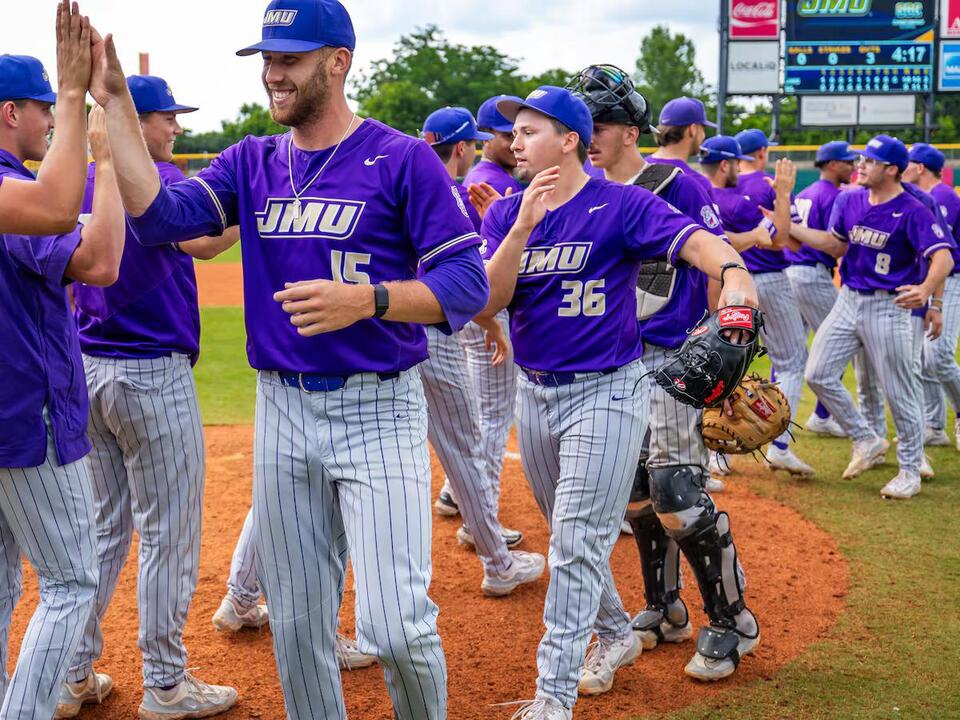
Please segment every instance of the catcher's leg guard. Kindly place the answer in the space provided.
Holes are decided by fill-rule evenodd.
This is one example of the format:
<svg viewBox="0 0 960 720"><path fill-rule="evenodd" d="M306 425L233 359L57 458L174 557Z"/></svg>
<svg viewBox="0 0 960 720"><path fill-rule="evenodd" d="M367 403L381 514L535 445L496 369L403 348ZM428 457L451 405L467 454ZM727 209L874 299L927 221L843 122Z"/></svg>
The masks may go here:
<svg viewBox="0 0 960 720"><path fill-rule="evenodd" d="M695 574L711 627L702 629L698 641L698 653L708 665L714 663L705 674L722 665L722 674L708 677L697 675L703 679L716 679L732 673L745 649L752 650L759 633L755 619L746 608L743 595L743 579L739 569L727 514L716 510L712 500L704 489L705 478L701 469L688 467L655 468L650 471L651 495L654 507L668 534L675 539Z"/></svg>

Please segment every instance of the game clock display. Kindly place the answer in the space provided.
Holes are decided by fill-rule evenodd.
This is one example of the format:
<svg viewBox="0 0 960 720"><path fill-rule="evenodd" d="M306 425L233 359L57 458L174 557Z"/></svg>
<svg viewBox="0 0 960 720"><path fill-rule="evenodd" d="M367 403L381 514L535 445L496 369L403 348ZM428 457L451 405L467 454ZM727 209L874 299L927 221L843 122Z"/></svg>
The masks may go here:
<svg viewBox="0 0 960 720"><path fill-rule="evenodd" d="M787 2L784 89L787 94L874 93L927 93L934 87L934 34L935 0L916 1L890 0L792 0Z"/></svg>

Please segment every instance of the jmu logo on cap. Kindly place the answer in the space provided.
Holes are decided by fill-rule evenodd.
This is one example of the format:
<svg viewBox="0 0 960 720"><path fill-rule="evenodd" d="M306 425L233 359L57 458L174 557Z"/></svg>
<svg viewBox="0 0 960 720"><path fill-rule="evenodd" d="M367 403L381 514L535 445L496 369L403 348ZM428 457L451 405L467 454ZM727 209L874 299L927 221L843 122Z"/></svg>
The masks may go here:
<svg viewBox="0 0 960 720"><path fill-rule="evenodd" d="M884 147L883 142L875 138L868 141L867 146L873 148L878 149Z"/></svg>
<svg viewBox="0 0 960 720"><path fill-rule="evenodd" d="M340 240L350 237L355 230L366 202L312 197L302 197L299 214L292 198L268 198L263 211L255 213L260 237L266 239L285 239L324 238Z"/></svg>
<svg viewBox="0 0 960 720"><path fill-rule="evenodd" d="M532 247L525 250L521 257L519 275L524 276L538 276L554 274L567 274L578 273L586 266L592 246L590 242L570 242L568 243L559 243L551 247Z"/></svg>
<svg viewBox="0 0 960 720"><path fill-rule="evenodd" d="M546 96L547 92L543 90L536 89L528 94L526 99L529 100L537 99Z"/></svg>
<svg viewBox="0 0 960 720"><path fill-rule="evenodd" d="M276 9L267 11L264 17L263 23L263 27L269 27L288 26L292 25L298 13L298 10L290 10Z"/></svg>
<svg viewBox="0 0 960 720"><path fill-rule="evenodd" d="M49 82L49 77L47 72L44 68L42 71L42 77L45 82Z"/></svg>

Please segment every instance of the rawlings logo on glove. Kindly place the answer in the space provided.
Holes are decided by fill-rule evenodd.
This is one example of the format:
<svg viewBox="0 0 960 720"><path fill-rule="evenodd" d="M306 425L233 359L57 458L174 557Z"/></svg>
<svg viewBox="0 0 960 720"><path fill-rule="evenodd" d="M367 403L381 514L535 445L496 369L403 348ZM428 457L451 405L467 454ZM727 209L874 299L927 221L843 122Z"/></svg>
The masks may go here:
<svg viewBox="0 0 960 720"><path fill-rule="evenodd" d="M787 430L790 423L790 409L788 401L777 385L754 374L742 381L729 398L729 405L733 412L732 417L724 413L722 408L708 408L703 412L702 431L705 445L711 450L733 454L752 453L778 437Z"/></svg>

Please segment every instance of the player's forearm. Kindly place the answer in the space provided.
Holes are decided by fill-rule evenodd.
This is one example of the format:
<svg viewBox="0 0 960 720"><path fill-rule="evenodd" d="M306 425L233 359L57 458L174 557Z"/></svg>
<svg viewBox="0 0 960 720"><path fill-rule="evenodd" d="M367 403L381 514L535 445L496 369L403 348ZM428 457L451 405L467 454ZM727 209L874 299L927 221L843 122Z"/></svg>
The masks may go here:
<svg viewBox="0 0 960 720"><path fill-rule="evenodd" d="M96 165L95 186L90 219L81 230L81 241L72 255L67 268L68 277L91 285L106 286L116 282L123 253L126 229L125 217L111 161L101 159Z"/></svg>
<svg viewBox="0 0 960 720"><path fill-rule="evenodd" d="M767 232L762 227L758 227L750 231L738 233L736 232L727 232L726 235L731 245L738 253L756 246L763 240L763 236L767 236Z"/></svg>
<svg viewBox="0 0 960 720"><path fill-rule="evenodd" d="M106 120L111 152L114 159L119 190L126 212L133 217L138 217L145 213L156 197L160 189L160 181L156 166L150 156L143 138L136 110L129 92L127 91L117 97L105 108Z"/></svg>
<svg viewBox="0 0 960 720"><path fill-rule="evenodd" d="M57 124L52 143L38 172L36 182L18 182L12 179L4 181L0 188L0 230L22 234L45 235L68 233L76 227L85 188L87 155L85 106L83 93L73 91L59 94L56 106Z"/></svg>
<svg viewBox="0 0 960 720"><path fill-rule="evenodd" d="M778 192L775 199L773 221L776 231L773 241L776 248L781 248L785 246L790 233L791 221L791 200L789 192Z"/></svg>
<svg viewBox="0 0 960 720"><path fill-rule="evenodd" d="M489 282L489 300L486 306L480 314L485 317L492 317L509 305L512 300L516 287L519 270L520 262L532 231L515 225L506 236L486 266L486 272Z"/></svg>
<svg viewBox="0 0 960 720"><path fill-rule="evenodd" d="M827 231L813 229L797 224L791 224L790 231L791 237L803 244L826 253L836 258L840 258L846 253L848 245L831 233Z"/></svg>
<svg viewBox="0 0 960 720"><path fill-rule="evenodd" d="M179 250L197 259L204 260L209 260L224 252L238 242L240 238L239 226L230 227L220 236L207 236L178 243Z"/></svg>
<svg viewBox="0 0 960 720"><path fill-rule="evenodd" d="M954 262L948 249L943 248L934 252L930 259L927 275L923 284L929 296L934 294L939 287L942 295L942 287L954 266Z"/></svg>
<svg viewBox="0 0 960 720"><path fill-rule="evenodd" d="M691 234L679 251L679 257L687 263L696 267L713 279L720 282L722 266L731 263L745 265L741 255L732 247L716 236L704 230L698 230Z"/></svg>

